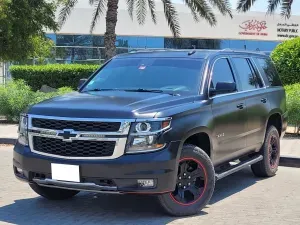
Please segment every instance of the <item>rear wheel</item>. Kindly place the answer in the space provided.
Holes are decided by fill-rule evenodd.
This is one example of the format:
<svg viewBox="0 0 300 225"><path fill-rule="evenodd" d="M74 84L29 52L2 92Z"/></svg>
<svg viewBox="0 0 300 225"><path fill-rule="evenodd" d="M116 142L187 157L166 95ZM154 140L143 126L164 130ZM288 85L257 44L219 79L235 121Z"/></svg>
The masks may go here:
<svg viewBox="0 0 300 225"><path fill-rule="evenodd" d="M52 200L63 200L68 199L74 196L79 193L79 191L62 189L45 187L40 186L36 184L32 183L33 184L29 184L33 191L34 191L39 195L47 199Z"/></svg>
<svg viewBox="0 0 300 225"><path fill-rule="evenodd" d="M263 155L264 159L261 161L252 165L251 167L254 174L259 177L270 177L275 175L278 169L280 157L280 138L277 130L274 126L270 126L267 131L266 134L265 138L264 143L261 149L261 154Z"/></svg>
<svg viewBox="0 0 300 225"><path fill-rule="evenodd" d="M204 151L197 147L193 145L184 145L183 148L181 158L180 158L176 185L175 190L171 193L164 194L159 196L158 197L160 203L166 211L168 213L175 216L185 216L189 215L198 214L206 205L209 201L213 193L215 185L215 177L214 168L210 159L208 155Z"/></svg>

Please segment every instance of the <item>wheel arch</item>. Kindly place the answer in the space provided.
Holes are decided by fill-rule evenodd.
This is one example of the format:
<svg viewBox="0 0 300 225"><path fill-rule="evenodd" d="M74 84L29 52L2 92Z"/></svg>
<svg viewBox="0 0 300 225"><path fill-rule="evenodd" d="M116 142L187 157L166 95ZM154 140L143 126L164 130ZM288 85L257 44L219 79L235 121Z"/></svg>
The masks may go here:
<svg viewBox="0 0 300 225"><path fill-rule="evenodd" d="M200 148L207 153L207 154L211 159L213 156L213 142L211 132L207 127L198 127L191 130L190 130L186 133L184 135L181 140L180 146L179 148L181 153L182 148L184 144L192 144ZM204 139L206 141L200 141Z"/></svg>
<svg viewBox="0 0 300 225"><path fill-rule="evenodd" d="M277 130L279 134L279 136L281 136L283 128L282 112L279 110L273 110L269 113L268 120L266 122L265 128L265 132L266 132L269 126L273 125Z"/></svg>

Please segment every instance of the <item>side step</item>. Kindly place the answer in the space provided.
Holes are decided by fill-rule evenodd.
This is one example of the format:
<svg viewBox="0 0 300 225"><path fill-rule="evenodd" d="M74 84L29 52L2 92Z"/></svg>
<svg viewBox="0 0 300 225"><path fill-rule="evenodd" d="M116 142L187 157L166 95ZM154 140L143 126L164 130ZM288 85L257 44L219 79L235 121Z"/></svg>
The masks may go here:
<svg viewBox="0 0 300 225"><path fill-rule="evenodd" d="M216 176L216 180L219 180L240 170L248 166L258 162L262 160L263 158L263 156L262 155L258 155L256 156L236 165L233 166L221 173L214 175Z"/></svg>

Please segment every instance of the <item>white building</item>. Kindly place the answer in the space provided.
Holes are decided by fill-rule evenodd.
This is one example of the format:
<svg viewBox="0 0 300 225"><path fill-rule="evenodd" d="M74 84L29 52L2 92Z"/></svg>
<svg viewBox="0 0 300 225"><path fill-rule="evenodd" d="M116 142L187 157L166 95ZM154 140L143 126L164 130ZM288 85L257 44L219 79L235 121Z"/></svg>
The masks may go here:
<svg viewBox="0 0 300 225"><path fill-rule="evenodd" d="M144 48L193 48L194 45L197 48L225 48L242 49L266 51L272 51L277 44L284 40L298 36L300 33L300 16L293 16L288 20L283 19L280 15L274 15L268 16L262 12L234 13L233 18L222 16L216 12L217 22L217 26L211 27L204 19L197 23L194 21L189 9L184 4L176 4L181 28L181 39L176 42L173 38L164 16L162 4L159 0L156 5L158 22L155 26L151 19L150 13L148 12L145 25L139 25L136 19L132 20L127 12L126 1L120 0L118 15L118 21L116 29L117 36L117 40L116 44L119 48L119 52L125 52L129 49ZM60 31L55 34L48 32L48 36L54 40L57 46L86 46L83 48L71 48L60 57L65 59L72 55L73 59L82 60L95 58L98 59L102 52L102 48L104 44L103 36L105 32L105 15L100 18L92 35L89 32L94 8L89 5L87 0L80 0L76 7ZM98 51L95 47L99 47Z"/></svg>

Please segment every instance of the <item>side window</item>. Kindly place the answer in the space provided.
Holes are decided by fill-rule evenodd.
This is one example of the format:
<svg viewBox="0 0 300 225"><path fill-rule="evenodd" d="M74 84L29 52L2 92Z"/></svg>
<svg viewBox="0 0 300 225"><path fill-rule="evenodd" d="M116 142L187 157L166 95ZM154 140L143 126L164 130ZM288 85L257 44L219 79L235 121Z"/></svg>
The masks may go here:
<svg viewBox="0 0 300 225"><path fill-rule="evenodd" d="M259 73L250 60L249 58L248 61L248 62L251 68L252 73L254 78L254 82L257 88L262 88L264 86L261 76L260 77Z"/></svg>
<svg viewBox="0 0 300 225"><path fill-rule="evenodd" d="M220 59L219 59L215 62L212 73L211 88L215 88L217 83L220 82L230 82L234 83L235 81L233 75L232 70L229 64L228 59L222 58Z"/></svg>
<svg viewBox="0 0 300 225"><path fill-rule="evenodd" d="M256 60L258 64L262 69L264 71L265 75L267 78L270 84L270 86L282 86L282 84L280 80L279 76L271 59L267 58L256 58Z"/></svg>
<svg viewBox="0 0 300 225"><path fill-rule="evenodd" d="M257 88L262 87L262 82L260 78L255 74L254 70L250 64L249 60L246 58L232 58L232 60L234 64L241 82L242 88L243 91L252 90Z"/></svg>

